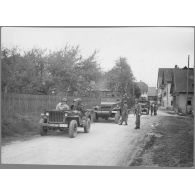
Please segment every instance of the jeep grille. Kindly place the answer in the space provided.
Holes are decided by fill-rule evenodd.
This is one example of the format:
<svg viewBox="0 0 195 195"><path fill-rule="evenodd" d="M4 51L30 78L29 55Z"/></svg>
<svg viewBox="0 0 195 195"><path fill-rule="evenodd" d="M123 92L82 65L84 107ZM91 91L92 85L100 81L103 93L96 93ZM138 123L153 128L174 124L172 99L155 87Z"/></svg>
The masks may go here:
<svg viewBox="0 0 195 195"><path fill-rule="evenodd" d="M62 123L64 118L64 112L56 111L50 111L49 114L49 122L52 123Z"/></svg>

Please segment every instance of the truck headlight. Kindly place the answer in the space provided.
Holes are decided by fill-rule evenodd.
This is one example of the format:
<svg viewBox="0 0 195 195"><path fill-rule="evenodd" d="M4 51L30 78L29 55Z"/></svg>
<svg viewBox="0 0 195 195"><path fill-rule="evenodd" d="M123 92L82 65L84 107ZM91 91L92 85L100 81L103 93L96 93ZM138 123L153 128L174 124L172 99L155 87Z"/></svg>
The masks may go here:
<svg viewBox="0 0 195 195"><path fill-rule="evenodd" d="M69 114L65 113L65 117L69 116L67 115Z"/></svg>
<svg viewBox="0 0 195 195"><path fill-rule="evenodd" d="M49 116L49 113L47 111L46 116Z"/></svg>

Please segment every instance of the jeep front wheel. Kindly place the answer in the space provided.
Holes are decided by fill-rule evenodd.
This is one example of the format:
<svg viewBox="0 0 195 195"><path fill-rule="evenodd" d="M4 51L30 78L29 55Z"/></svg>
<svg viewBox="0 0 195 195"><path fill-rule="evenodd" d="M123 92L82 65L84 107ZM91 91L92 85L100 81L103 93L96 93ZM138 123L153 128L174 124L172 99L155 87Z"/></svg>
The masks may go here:
<svg viewBox="0 0 195 195"><path fill-rule="evenodd" d="M72 138L76 137L77 133L77 129L78 125L76 120L72 120L69 125L69 137Z"/></svg>
<svg viewBox="0 0 195 195"><path fill-rule="evenodd" d="M40 135L43 136L47 135L47 127L41 126L40 129Z"/></svg>
<svg viewBox="0 0 195 195"><path fill-rule="evenodd" d="M84 125L84 131L85 133L89 133L91 124L91 122L90 118L87 118Z"/></svg>

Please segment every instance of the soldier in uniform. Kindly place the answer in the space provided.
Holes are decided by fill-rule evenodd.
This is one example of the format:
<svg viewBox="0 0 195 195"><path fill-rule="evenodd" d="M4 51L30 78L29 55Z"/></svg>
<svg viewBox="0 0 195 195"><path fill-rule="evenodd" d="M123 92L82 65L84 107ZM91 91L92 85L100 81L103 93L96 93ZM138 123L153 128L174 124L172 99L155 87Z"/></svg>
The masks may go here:
<svg viewBox="0 0 195 195"><path fill-rule="evenodd" d="M122 124L124 121L126 126L127 125L128 115L128 106L126 101L124 101L124 103L122 107L122 108L121 112L122 111L121 115L122 113L121 120L121 121L119 125L123 125Z"/></svg>
<svg viewBox="0 0 195 195"><path fill-rule="evenodd" d="M62 101L57 104L56 109L57 110L69 110L70 109L67 103L67 98L63 98Z"/></svg>
<svg viewBox="0 0 195 195"><path fill-rule="evenodd" d="M157 115L157 112L158 108L156 102L154 105L154 115Z"/></svg>
<svg viewBox="0 0 195 195"><path fill-rule="evenodd" d="M154 104L152 103L150 107L151 113L151 117L153 115L154 109Z"/></svg>
<svg viewBox="0 0 195 195"><path fill-rule="evenodd" d="M82 102L81 98L76 98L78 99L74 99L73 104L71 107L72 110L76 110L81 112L81 117L83 117L84 116L86 111L85 108L85 107L82 103Z"/></svg>
<svg viewBox="0 0 195 195"><path fill-rule="evenodd" d="M136 125L135 129L140 129L140 123L141 109L141 104L136 101L135 110L136 120L135 125Z"/></svg>

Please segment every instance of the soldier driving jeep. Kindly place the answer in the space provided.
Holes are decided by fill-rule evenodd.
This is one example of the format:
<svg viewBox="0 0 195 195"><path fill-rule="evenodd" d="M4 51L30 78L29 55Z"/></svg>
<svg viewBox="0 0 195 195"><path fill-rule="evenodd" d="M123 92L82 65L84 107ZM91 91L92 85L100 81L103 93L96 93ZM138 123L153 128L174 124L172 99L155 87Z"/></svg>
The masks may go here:
<svg viewBox="0 0 195 195"><path fill-rule="evenodd" d="M63 98L62 101L57 104L56 109L56 110L60 111L58 110L69 110L70 109L67 103L67 98Z"/></svg>

